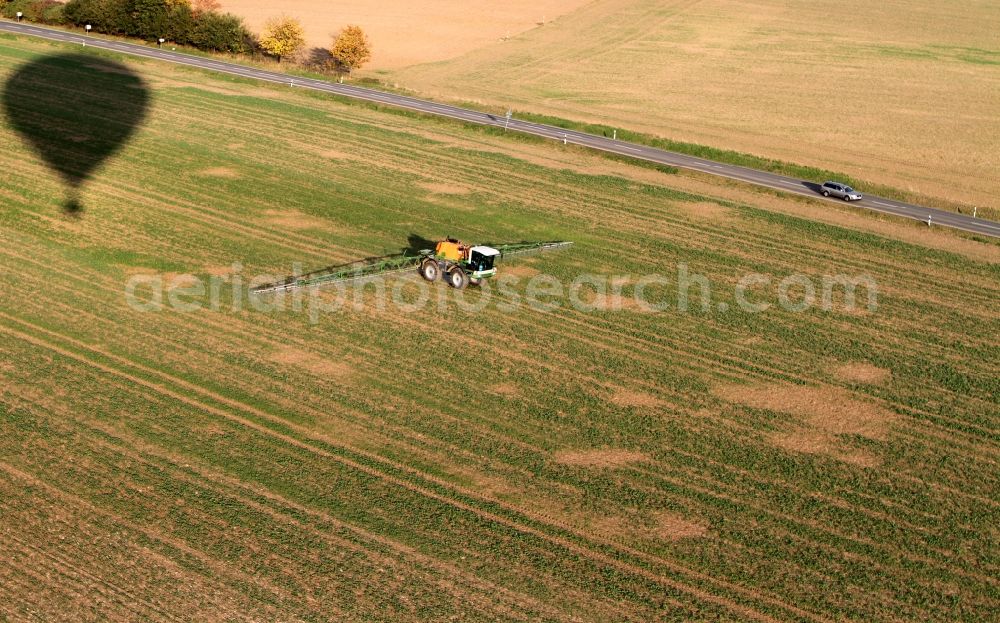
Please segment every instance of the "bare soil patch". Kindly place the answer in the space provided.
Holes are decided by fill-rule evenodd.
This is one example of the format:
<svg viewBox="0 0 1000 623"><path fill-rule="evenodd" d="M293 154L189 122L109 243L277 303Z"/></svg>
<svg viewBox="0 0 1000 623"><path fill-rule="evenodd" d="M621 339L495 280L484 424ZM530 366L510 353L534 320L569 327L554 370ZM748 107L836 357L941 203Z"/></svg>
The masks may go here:
<svg viewBox="0 0 1000 623"><path fill-rule="evenodd" d="M716 389L716 395L728 401L756 408L771 410L791 415L795 418L784 431L772 435L771 440L779 447L796 452L825 455L858 464L870 465L877 464L877 459L867 453L845 446L837 436L854 435L877 441L886 441L891 424L898 416L884 408L856 398L851 392L835 387L809 387L780 384L757 386L728 385Z"/></svg>
<svg viewBox="0 0 1000 623"><path fill-rule="evenodd" d="M190 287L198 284L200 280L196 275L187 273L179 273L172 272L168 273L163 273L162 276L164 287L168 291L173 289Z"/></svg>
<svg viewBox="0 0 1000 623"><path fill-rule="evenodd" d="M708 525L706 521L689 519L675 513L660 511L644 518L629 518L617 516L595 518L591 523L592 528L601 534L628 541L640 539L645 540L672 541L705 537L708 533Z"/></svg>
<svg viewBox="0 0 1000 623"><path fill-rule="evenodd" d="M468 194L472 191L467 187L462 185L445 183L426 182L419 184L420 187L434 194L451 195L463 195Z"/></svg>
<svg viewBox="0 0 1000 623"><path fill-rule="evenodd" d="M233 275L234 270L232 265L220 265L218 266L206 266L203 270L204 273L210 276L216 276L221 277Z"/></svg>
<svg viewBox="0 0 1000 623"><path fill-rule="evenodd" d="M6 393L7 390L15 386L16 382L14 378L15 372L17 371L16 367L13 363L6 361L0 361L0 394Z"/></svg>
<svg viewBox="0 0 1000 623"><path fill-rule="evenodd" d="M530 266L520 264L522 265L510 266L503 266L500 270L500 274L507 276L515 277L525 279L539 275L542 272Z"/></svg>
<svg viewBox="0 0 1000 623"><path fill-rule="evenodd" d="M265 219L268 224L281 229L302 230L317 229L332 230L333 228L329 223L323 219L293 210L269 210L265 212Z"/></svg>
<svg viewBox="0 0 1000 623"><path fill-rule="evenodd" d="M601 309L607 311L635 311L647 313L652 311L648 305L641 304L635 297L615 294L608 294L598 297L597 300Z"/></svg>
<svg viewBox="0 0 1000 623"><path fill-rule="evenodd" d="M168 290L196 285L200 280L196 275L189 273L167 272L160 272L147 267L135 266L121 266L126 277L130 277L138 275L147 276L158 279L162 284L164 289Z"/></svg>
<svg viewBox="0 0 1000 623"><path fill-rule="evenodd" d="M342 151L330 149L321 149L314 152L322 158L333 160L345 160L352 159L351 155Z"/></svg>
<svg viewBox="0 0 1000 623"><path fill-rule="evenodd" d="M655 396L642 392L622 389L613 394L610 400L614 404L620 407L645 408L653 408L662 406L663 402Z"/></svg>
<svg viewBox="0 0 1000 623"><path fill-rule="evenodd" d="M852 383L867 384L881 384L888 380L891 376L890 371L865 362L854 362L841 365L835 368L834 374L838 379Z"/></svg>
<svg viewBox="0 0 1000 623"><path fill-rule="evenodd" d="M618 449L604 449L600 450L570 450L557 452L554 456L556 462L565 465L593 468L611 468L620 467L628 464L648 461L649 457L641 452Z"/></svg>
<svg viewBox="0 0 1000 623"><path fill-rule="evenodd" d="M868 309L867 305L863 304L860 304L854 307L840 306L834 308L833 312L846 316L856 318L862 318L870 316L874 313L873 311Z"/></svg>
<svg viewBox="0 0 1000 623"><path fill-rule="evenodd" d="M490 388L490 391L505 397L510 398L518 397L520 394L518 387L512 383L501 383Z"/></svg>
<svg viewBox="0 0 1000 623"><path fill-rule="evenodd" d="M657 535L664 540L677 540L691 538L697 538L705 536L708 531L708 527L707 522L688 519L676 514L668 512L661 512L656 515Z"/></svg>
<svg viewBox="0 0 1000 623"><path fill-rule="evenodd" d="M643 304L633 296L615 294L613 288L605 292L598 292L588 289L582 289L578 294L580 301L591 306L598 311L608 311L612 312L627 311L649 312L651 310L648 306Z"/></svg>
<svg viewBox="0 0 1000 623"><path fill-rule="evenodd" d="M477 491L493 497L508 498L516 498L524 494L524 490L513 485L500 477L486 475L482 473L471 470L456 467L450 471L463 480L467 479Z"/></svg>
<svg viewBox="0 0 1000 623"><path fill-rule="evenodd" d="M293 347L283 347L268 358L273 362L284 365L297 367L320 376L342 379L351 377L354 371L351 365L344 361L332 360L318 354L301 350Z"/></svg>
<svg viewBox="0 0 1000 623"><path fill-rule="evenodd" d="M714 202L680 202L675 205L685 214L699 220L710 221L715 222L733 220L735 219L735 212L730 208L726 207Z"/></svg>
<svg viewBox="0 0 1000 623"><path fill-rule="evenodd" d="M212 168L204 169L198 172L197 175L204 176L230 179L237 179L241 177L237 171L228 167L214 167Z"/></svg>

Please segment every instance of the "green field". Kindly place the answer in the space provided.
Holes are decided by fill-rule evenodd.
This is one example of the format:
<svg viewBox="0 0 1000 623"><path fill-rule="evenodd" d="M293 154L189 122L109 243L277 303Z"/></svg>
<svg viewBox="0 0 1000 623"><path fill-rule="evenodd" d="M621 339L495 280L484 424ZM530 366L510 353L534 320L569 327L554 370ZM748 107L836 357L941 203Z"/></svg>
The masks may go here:
<svg viewBox="0 0 1000 623"><path fill-rule="evenodd" d="M996 244L954 238L963 255L776 211L774 195L747 191L741 200L722 199L729 186L692 192L699 179L648 170L610 175L629 167L555 145L522 144L472 128L166 65L118 58L142 76L152 91L151 113L130 144L83 188L81 214L63 214L64 187L8 125L0 126L0 353L0 620L116 620L989 621L1000 606L999 335L1000 266ZM172 283L229 275L281 275L393 252L450 234L472 241L573 240L570 250L502 264L501 272L521 278L499 302L525 296L530 276L545 272L566 285L583 273L606 275L622 288L623 310L501 308L467 311L442 283L429 290L446 303L414 311L374 305L378 286L365 286L361 304L310 317L308 296L301 311L232 310L231 277L220 310L138 312L126 303L125 284L135 274L159 274ZM869 274L879 285L878 310L740 311L734 285L749 272L773 277ZM627 303L641 275L676 276L681 263L712 282L712 309L644 313ZM29 60L66 49L26 39L0 36L0 82ZM754 289L755 300L777 300L771 286ZM87 65L79 70L74 88L88 89ZM411 297L419 284L412 275L399 282ZM470 288L463 299L474 304L487 294ZM38 100L36 110L66 105L64 101ZM651 292L678 302L666 286Z"/></svg>

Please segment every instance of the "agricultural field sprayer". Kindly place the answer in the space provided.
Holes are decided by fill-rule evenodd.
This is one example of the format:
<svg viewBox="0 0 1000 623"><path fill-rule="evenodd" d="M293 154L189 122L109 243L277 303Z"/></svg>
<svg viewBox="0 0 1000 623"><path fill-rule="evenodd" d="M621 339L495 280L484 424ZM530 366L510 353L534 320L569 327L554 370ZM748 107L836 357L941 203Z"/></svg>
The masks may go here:
<svg viewBox="0 0 1000 623"><path fill-rule="evenodd" d="M537 242L521 242L493 246L481 245L468 245L454 238L448 238L437 243L434 249L424 249L415 254L403 253L358 261L286 279L254 288L253 292L258 294L321 286L341 282L357 281L416 269L425 280L433 282L444 276L445 282L457 289L462 289L471 283L475 285L498 274L495 263L498 259L560 249L570 246L573 242L563 241Z"/></svg>

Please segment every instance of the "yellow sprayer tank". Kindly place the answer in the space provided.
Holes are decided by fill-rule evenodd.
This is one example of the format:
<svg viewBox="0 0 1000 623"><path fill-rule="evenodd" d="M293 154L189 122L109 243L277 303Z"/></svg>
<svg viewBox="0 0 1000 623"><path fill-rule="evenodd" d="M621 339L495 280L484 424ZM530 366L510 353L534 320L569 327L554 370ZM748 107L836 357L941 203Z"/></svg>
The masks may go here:
<svg viewBox="0 0 1000 623"><path fill-rule="evenodd" d="M466 254L468 247L459 241L452 238L438 242L435 251L435 256L441 259L458 262L467 259Z"/></svg>

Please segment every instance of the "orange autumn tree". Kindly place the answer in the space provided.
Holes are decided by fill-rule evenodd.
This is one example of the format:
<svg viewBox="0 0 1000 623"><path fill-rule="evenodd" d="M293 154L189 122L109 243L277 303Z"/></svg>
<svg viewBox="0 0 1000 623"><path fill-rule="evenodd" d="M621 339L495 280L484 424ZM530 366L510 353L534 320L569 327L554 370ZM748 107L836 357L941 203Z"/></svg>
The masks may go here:
<svg viewBox="0 0 1000 623"><path fill-rule="evenodd" d="M283 58L294 57L305 45L304 30L300 22L294 18L286 17L280 17L267 20L259 41L260 48L268 54L276 57L280 63Z"/></svg>
<svg viewBox="0 0 1000 623"><path fill-rule="evenodd" d="M221 10L221 3L217 0L193 0L192 5L192 10L194 14L199 15L207 13L220 12Z"/></svg>
<svg viewBox="0 0 1000 623"><path fill-rule="evenodd" d="M330 53L334 60L339 66L347 69L349 74L370 60L371 56L371 44L366 34L360 26L350 25L343 29L335 39L331 48Z"/></svg>

